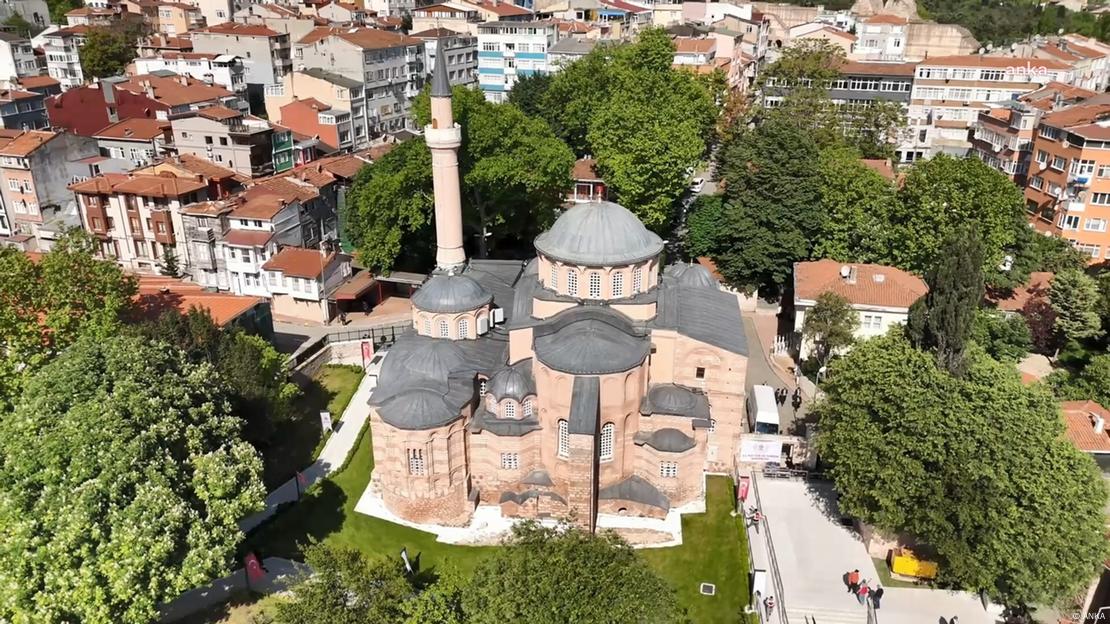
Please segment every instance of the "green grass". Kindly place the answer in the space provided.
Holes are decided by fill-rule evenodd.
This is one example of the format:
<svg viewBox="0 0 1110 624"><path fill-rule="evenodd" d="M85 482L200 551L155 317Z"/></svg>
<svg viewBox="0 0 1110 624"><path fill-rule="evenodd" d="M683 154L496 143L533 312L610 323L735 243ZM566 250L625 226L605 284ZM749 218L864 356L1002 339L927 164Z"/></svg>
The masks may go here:
<svg viewBox="0 0 1110 624"><path fill-rule="evenodd" d="M337 421L357 389L363 375L362 370L356 366L328 365L312 380L295 403L289 421L279 425L270 444L263 453L264 472L263 480L268 491L273 489L313 462L323 446L325 439L321 434L319 411L327 409Z"/></svg>
<svg viewBox="0 0 1110 624"><path fill-rule="evenodd" d="M683 545L675 547L639 551L656 571L676 589L679 602L686 607L691 621L701 624L728 623L742 621L741 612L749 597L748 582L748 548L741 518L731 516L733 487L731 479L721 476L709 476L707 480L707 512L703 514L691 514L683 516ZM703 596L698 591L701 582L715 583L717 592L715 596Z"/></svg>

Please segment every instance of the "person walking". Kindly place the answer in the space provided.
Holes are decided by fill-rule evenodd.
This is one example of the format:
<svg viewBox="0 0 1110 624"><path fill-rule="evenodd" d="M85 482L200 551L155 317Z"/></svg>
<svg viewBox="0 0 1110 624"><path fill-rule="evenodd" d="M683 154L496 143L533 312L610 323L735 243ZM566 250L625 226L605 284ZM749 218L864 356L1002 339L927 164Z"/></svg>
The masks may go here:
<svg viewBox="0 0 1110 624"><path fill-rule="evenodd" d="M857 594L857 598L860 604L862 605L866 604L868 596L870 590L867 584L867 581L863 581L860 585Z"/></svg>
<svg viewBox="0 0 1110 624"><path fill-rule="evenodd" d="M769 620L775 606L775 600L773 596L766 596L768 597L764 600L764 604L766 612L766 616Z"/></svg>
<svg viewBox="0 0 1110 624"><path fill-rule="evenodd" d="M748 524L754 528L756 533L759 534L760 530L760 525L764 518L762 512L757 508L753 508L751 515L749 517L750 523Z"/></svg>
<svg viewBox="0 0 1110 624"><path fill-rule="evenodd" d="M875 589L870 592L873 606L877 611L880 607L881 599L885 591L882 587L877 585Z"/></svg>
<svg viewBox="0 0 1110 624"><path fill-rule="evenodd" d="M859 587L860 579L860 573L858 569L848 572L848 586L849 592L854 594L858 591Z"/></svg>

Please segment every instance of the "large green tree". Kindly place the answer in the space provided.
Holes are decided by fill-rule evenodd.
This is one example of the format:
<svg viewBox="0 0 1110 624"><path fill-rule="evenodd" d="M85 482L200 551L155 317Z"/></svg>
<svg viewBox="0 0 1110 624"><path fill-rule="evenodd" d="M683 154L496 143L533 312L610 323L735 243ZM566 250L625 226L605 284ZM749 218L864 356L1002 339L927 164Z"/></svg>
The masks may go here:
<svg viewBox="0 0 1110 624"><path fill-rule="evenodd" d="M1096 337L1102 334L1101 319L1098 313L1100 298L1097 281L1078 270L1068 270L1056 274L1052 280L1049 292L1050 305L1055 313L1054 328L1062 341L1079 340Z"/></svg>
<svg viewBox="0 0 1110 624"><path fill-rule="evenodd" d="M938 255L945 240L956 229L974 223L983 244L983 269L990 272L999 266L1018 240L1018 230L1024 226L1023 194L1007 177L976 158L959 159L944 155L939 156L916 163L909 171L899 192L899 202L894 204L888 227L891 234L891 252L897 266L917 272L924 272Z"/></svg>
<svg viewBox="0 0 1110 624"><path fill-rule="evenodd" d="M400 559L381 559L370 560L358 549L319 543L307 547L304 552L306 562L313 573L292 589L291 596L278 602L276 608L276 622L280 624L329 624L360 623L399 624L404 616L403 603L413 595L414 589L405 577Z"/></svg>
<svg viewBox="0 0 1110 624"><path fill-rule="evenodd" d="M178 349L133 338L85 336L30 378L12 413L0 422L0 620L22 623L146 623L157 619L157 605L229 571L241 537L238 521L261 507L265 492L260 479L261 463L253 448L238 438L242 422L234 416L211 366L191 364Z"/></svg>
<svg viewBox="0 0 1110 624"><path fill-rule="evenodd" d="M969 348L964 378L950 377L928 354L914 348L900 333L866 341L834 363L824 389L827 398L816 407L820 432L818 447L836 487L842 512L887 531L912 535L934 549L940 560L941 580L974 591L980 590L1008 605L1052 603L1075 595L1097 574L1107 553L1103 511L1107 493L1095 464L1062 436L1063 427L1056 401L1041 386L1025 387L1011 365L996 362L976 347Z"/></svg>
<svg viewBox="0 0 1110 624"><path fill-rule="evenodd" d="M1015 363L1025 357L1033 346L1031 332L1024 318L1020 315L1008 315L993 310L981 309L976 312L971 334L971 339L981 346L990 356L1000 361Z"/></svg>
<svg viewBox="0 0 1110 624"><path fill-rule="evenodd" d="M535 72L527 75L518 76L508 97L508 101L527 115L534 117L540 117L542 113L543 99L553 80L553 75L548 73Z"/></svg>
<svg viewBox="0 0 1110 624"><path fill-rule="evenodd" d="M530 622L536 624L561 624L569 622L617 622L666 623L683 621L683 617L673 592L623 540L611 533L592 534L569 527L550 528L531 523L514 526L512 538L478 566L461 601L468 624L501 624L505 622Z"/></svg>
<svg viewBox="0 0 1110 624"><path fill-rule="evenodd" d="M1061 400L1083 400L1092 399L1104 406L1110 405L1110 354L1103 354L1092 357L1086 365L1073 373L1060 368L1049 376L1048 381Z"/></svg>
<svg viewBox="0 0 1110 624"><path fill-rule="evenodd" d="M85 42L80 48L80 59L82 71L86 78L103 78L122 74L127 65L135 58L135 42L139 33L135 28L124 25L116 28L100 27L91 27L85 36Z"/></svg>
<svg viewBox="0 0 1110 624"><path fill-rule="evenodd" d="M822 229L814 241L813 256L819 258L829 258L846 262L887 262L891 259L888 247L888 219L896 201L894 185L880 174L862 163L856 150L846 146L835 146L822 150L818 156L818 171L820 186L820 205L824 216Z"/></svg>
<svg viewBox="0 0 1110 624"><path fill-rule="evenodd" d="M983 248L974 228L962 228L950 234L934 264L925 277L930 292L910 307L908 330L915 343L934 352L939 366L957 377L964 371L964 350L971 336L977 310L984 294L984 285L981 271Z"/></svg>
<svg viewBox="0 0 1110 624"><path fill-rule="evenodd" d="M833 355L854 343L855 339L855 332L859 325L858 314L847 299L835 292L829 291L819 295L813 307L805 314L802 331L802 336L816 346L816 356L821 366L825 366Z"/></svg>
<svg viewBox="0 0 1110 624"><path fill-rule="evenodd" d="M64 234L49 252L36 261L22 251L9 247L0 247L0 313L0 407L15 399L23 379L36 371L58 352L86 334L103 340L118 333L137 288L134 279L124 274L116 263L95 257L96 242L82 231L73 230Z"/></svg>

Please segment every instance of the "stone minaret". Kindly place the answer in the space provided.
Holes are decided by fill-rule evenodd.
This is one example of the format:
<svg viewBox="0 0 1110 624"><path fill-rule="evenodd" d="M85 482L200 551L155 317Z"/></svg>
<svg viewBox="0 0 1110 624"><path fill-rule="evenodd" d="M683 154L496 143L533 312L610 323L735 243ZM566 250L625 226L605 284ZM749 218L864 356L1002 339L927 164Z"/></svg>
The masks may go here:
<svg viewBox="0 0 1110 624"><path fill-rule="evenodd" d="M451 88L448 78L446 63L446 42L441 39L438 43L430 95L431 123L424 128L426 142L431 151L433 176L437 246L437 268L446 271L462 269L466 263L463 241L460 183L457 150L461 144L461 129L453 120L451 101Z"/></svg>

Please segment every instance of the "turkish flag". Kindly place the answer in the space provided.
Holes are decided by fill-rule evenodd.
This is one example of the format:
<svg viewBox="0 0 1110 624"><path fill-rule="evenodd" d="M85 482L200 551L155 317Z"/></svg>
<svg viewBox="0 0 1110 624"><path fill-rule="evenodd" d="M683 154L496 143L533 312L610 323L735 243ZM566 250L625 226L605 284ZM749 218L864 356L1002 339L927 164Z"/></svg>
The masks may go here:
<svg viewBox="0 0 1110 624"><path fill-rule="evenodd" d="M265 579L266 573L257 557L254 553L249 553L245 558L244 562L247 574L248 580L252 582L260 581Z"/></svg>
<svg viewBox="0 0 1110 624"><path fill-rule="evenodd" d="M737 486L737 499L742 502L746 501L750 488L750 477L746 476L742 476L738 485Z"/></svg>

